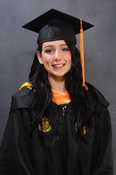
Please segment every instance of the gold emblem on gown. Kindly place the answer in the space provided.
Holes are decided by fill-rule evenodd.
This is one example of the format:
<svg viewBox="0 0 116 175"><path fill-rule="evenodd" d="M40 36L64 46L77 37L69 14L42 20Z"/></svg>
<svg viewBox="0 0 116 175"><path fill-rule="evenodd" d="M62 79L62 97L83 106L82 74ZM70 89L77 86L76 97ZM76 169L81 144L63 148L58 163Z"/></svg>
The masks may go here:
<svg viewBox="0 0 116 175"><path fill-rule="evenodd" d="M38 125L38 129L44 133L47 133L51 131L52 129L51 125L48 118L44 117L45 118L42 118L41 124Z"/></svg>
<svg viewBox="0 0 116 175"><path fill-rule="evenodd" d="M88 134L88 128L85 126L84 125L81 129L81 135L84 136Z"/></svg>

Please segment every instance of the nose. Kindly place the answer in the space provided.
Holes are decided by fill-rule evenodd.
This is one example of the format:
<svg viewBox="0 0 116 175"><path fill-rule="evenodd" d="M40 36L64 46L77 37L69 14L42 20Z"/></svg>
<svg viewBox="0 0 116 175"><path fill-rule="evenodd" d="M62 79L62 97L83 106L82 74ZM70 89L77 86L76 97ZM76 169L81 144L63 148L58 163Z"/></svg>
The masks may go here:
<svg viewBox="0 0 116 175"><path fill-rule="evenodd" d="M61 60L61 54L60 50L56 50L55 52L54 59L57 60Z"/></svg>

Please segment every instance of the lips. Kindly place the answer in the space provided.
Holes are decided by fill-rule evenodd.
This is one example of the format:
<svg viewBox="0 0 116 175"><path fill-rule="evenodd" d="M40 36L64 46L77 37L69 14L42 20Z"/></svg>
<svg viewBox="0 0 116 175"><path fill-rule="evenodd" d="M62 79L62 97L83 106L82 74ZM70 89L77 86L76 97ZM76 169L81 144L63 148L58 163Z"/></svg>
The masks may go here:
<svg viewBox="0 0 116 175"><path fill-rule="evenodd" d="M65 63L59 63L57 64L56 64L51 65L55 68L61 68L65 66Z"/></svg>

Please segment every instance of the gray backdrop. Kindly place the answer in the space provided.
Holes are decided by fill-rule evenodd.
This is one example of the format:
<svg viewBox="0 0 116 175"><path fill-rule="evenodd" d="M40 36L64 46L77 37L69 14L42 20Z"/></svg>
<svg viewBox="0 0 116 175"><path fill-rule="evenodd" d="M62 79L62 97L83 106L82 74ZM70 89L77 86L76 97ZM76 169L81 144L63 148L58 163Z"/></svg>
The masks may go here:
<svg viewBox="0 0 116 175"><path fill-rule="evenodd" d="M116 101L115 97L116 81L115 77L116 75L116 71L115 67L116 63L116 50L115 46L116 36L116 25L115 21L116 13L116 0L50 0L19 0L0 0L0 95L1 99L0 108L0 140L3 133L6 122L8 117L8 113L10 104L11 96L16 90L20 83L27 80L28 74L36 47L36 39L37 35L29 31L22 29L21 26L37 16L42 13L51 8L55 8L71 14L78 17L83 17L84 20L86 20L95 25L95 27L85 32L85 40L86 72L86 79L97 87L105 96L110 102L110 108L112 124L113 138L114 168L116 165L116 142L115 138L116 132Z"/></svg>

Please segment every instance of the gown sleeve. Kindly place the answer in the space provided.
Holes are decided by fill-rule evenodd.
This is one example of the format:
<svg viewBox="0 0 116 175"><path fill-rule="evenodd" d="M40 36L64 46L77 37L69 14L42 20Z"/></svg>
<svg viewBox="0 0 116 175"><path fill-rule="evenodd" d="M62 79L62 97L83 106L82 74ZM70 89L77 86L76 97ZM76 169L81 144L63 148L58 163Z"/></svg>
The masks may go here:
<svg viewBox="0 0 116 175"><path fill-rule="evenodd" d="M113 175L113 165L112 142L112 134L111 121L110 114L107 108L105 106L100 115L96 120L96 130L94 142L93 155L92 163L93 161L92 167L93 171L92 175Z"/></svg>
<svg viewBox="0 0 116 175"><path fill-rule="evenodd" d="M14 119L16 115L16 112L12 110L12 106L11 104L11 108L10 110L8 119L6 125L3 135L0 147L0 175L5 175L16 174L17 170L16 169L16 149L15 140L14 123Z"/></svg>

